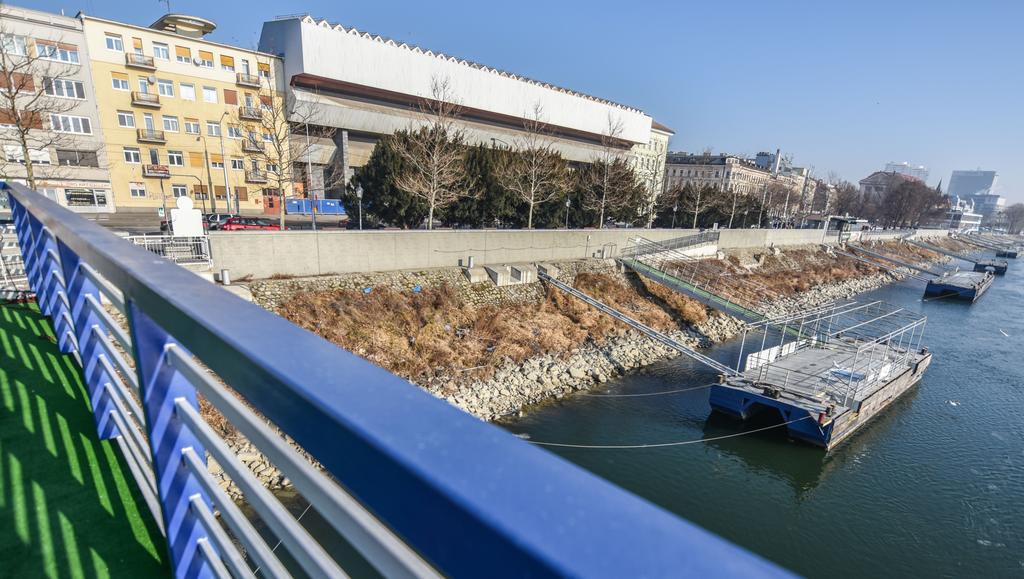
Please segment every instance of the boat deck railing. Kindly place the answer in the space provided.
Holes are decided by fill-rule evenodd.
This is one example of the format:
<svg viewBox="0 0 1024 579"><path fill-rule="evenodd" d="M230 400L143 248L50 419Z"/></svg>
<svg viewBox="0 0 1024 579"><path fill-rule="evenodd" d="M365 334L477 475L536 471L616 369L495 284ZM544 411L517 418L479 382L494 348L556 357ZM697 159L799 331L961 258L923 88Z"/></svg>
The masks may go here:
<svg viewBox="0 0 1024 579"><path fill-rule="evenodd" d="M294 573L319 577L344 577L350 562L327 548L267 490L209 421L216 415L258 449L330 527L371 566L383 576L786 576L775 566L555 456L459 410L393 374L222 289L167 259L160 259L21 185L4 183L0 194L10 199L19 247L41 311L51 320L59 349L80 361L100 438L116 440L165 539L173 574L186 577L288 576ZM249 510L243 511L223 490L207 464L212 456L264 526L257 531Z"/></svg>

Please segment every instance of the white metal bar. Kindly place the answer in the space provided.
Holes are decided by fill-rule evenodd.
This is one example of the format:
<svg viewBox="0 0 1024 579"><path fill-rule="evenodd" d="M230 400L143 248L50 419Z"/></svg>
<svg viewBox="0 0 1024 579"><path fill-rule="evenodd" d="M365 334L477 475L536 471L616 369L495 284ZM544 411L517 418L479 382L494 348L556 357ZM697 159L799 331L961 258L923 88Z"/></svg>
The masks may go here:
<svg viewBox="0 0 1024 579"><path fill-rule="evenodd" d="M384 575L390 577L424 577L440 575L346 491L331 482L313 467L277 434L273 432L236 398L212 381L208 374L178 348L171 345L167 350L169 362L180 372L243 434L280 470L289 478L295 487L341 535Z"/></svg>
<svg viewBox="0 0 1024 579"><path fill-rule="evenodd" d="M200 495L196 494L189 497L190 508L202 522L208 533L212 542L220 552L220 556L215 558L219 561L225 561L230 567L236 577L243 577L252 576L253 572L246 563L236 547L231 541Z"/></svg>
<svg viewBox="0 0 1024 579"><path fill-rule="evenodd" d="M260 483L249 469L241 463L227 445L199 415L197 410L182 397L175 400L175 413L191 430L217 460L225 471L242 491L249 503L288 549L302 568L313 577L337 577L345 575L343 571L323 548L290 514L276 498Z"/></svg>

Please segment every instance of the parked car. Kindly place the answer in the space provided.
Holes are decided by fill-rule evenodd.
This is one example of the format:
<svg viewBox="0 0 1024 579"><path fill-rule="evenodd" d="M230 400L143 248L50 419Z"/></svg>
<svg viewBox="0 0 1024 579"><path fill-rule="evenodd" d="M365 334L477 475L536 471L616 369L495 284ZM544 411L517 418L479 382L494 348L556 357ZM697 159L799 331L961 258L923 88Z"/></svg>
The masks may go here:
<svg viewBox="0 0 1024 579"><path fill-rule="evenodd" d="M250 230L280 230L280 225L267 219L247 217L230 217L218 229L225 231Z"/></svg>
<svg viewBox="0 0 1024 579"><path fill-rule="evenodd" d="M220 229L225 222L230 219L238 216L237 214L225 213L213 213L211 214L204 215L204 222L208 230L215 230Z"/></svg>

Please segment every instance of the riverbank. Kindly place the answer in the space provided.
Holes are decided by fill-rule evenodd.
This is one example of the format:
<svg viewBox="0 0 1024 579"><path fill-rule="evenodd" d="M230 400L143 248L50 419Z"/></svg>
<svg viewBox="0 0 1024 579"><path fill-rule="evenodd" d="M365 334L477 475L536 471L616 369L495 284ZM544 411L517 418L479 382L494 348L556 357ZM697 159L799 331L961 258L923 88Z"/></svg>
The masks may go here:
<svg viewBox="0 0 1024 579"><path fill-rule="evenodd" d="M275 279L249 284L257 303L403 377L484 421L522 413L529 406L588 390L655 363L680 354L572 298L538 283L499 288L489 284L471 284L455 269L295 279ZM731 251L718 261L723 268L771 286L776 298L762 305L773 315L814 307L874 289L905 277L836 255L816 246L779 250L767 249ZM743 329L741 322L619 268L614 261L592 260L560 263L559 277L593 296L688 345L703 349L731 338ZM287 488L291 483L239 434L226 433L229 445L269 489ZM945 261L943 256L915 249L902 257L921 263ZM241 496L215 463L210 469L231 495Z"/></svg>

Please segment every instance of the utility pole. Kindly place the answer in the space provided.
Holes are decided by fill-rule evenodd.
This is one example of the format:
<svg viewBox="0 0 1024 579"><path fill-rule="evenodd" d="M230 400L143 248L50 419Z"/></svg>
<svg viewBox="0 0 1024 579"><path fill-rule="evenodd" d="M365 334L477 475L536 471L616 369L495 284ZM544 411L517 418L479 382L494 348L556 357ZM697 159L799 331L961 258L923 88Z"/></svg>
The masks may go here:
<svg viewBox="0 0 1024 579"><path fill-rule="evenodd" d="M220 138L222 161L223 178L224 178L228 213L231 213L232 199L228 175L226 154L225 154L224 131L223 123L224 117L229 114L226 110L222 115L218 124L220 125ZM239 213L239 210L236 204L235 214Z"/></svg>
<svg viewBox="0 0 1024 579"><path fill-rule="evenodd" d="M197 141L202 140L204 147L204 159L207 171L207 183L208 189L205 196L209 196L211 203L211 212L216 213L217 211L212 179L212 174L207 144L205 137L201 135L196 137ZM204 200L204 213L205 211L205 198ZM202 183L201 179L197 178L201 184Z"/></svg>

